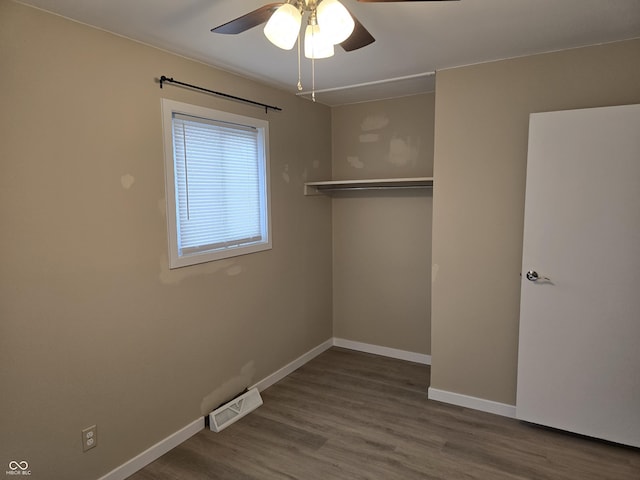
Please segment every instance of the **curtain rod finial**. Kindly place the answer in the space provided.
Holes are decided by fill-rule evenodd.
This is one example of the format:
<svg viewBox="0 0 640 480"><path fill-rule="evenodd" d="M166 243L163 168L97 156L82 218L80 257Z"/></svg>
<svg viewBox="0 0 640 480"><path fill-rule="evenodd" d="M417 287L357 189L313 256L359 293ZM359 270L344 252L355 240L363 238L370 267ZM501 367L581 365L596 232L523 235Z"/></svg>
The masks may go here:
<svg viewBox="0 0 640 480"><path fill-rule="evenodd" d="M163 87L163 83L169 81L169 82L173 81L173 78L169 78L164 75L162 75L159 80L161 90Z"/></svg>

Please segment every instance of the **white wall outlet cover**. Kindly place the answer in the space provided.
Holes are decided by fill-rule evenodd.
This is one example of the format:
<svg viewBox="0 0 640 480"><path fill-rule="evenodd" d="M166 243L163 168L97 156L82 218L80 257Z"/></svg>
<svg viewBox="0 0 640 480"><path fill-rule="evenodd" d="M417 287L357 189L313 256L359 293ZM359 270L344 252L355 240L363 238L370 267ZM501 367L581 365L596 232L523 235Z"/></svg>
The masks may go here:
<svg viewBox="0 0 640 480"><path fill-rule="evenodd" d="M97 446L97 428L96 424L86 428L82 430L83 453Z"/></svg>

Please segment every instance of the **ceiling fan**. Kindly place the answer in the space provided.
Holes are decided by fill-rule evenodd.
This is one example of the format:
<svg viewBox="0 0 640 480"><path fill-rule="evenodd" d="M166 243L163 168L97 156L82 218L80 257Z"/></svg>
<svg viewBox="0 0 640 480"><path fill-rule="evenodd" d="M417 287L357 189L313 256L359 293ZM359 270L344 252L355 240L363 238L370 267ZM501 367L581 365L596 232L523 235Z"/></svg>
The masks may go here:
<svg viewBox="0 0 640 480"><path fill-rule="evenodd" d="M264 33L268 40L279 48L290 50L298 42L298 91L302 93L300 62L301 53L300 36L302 23L304 15L306 25L304 37L304 56L311 59L312 69L312 85L311 98L315 103L315 59L327 58L334 55L334 45L339 45L348 52L362 48L374 42L374 38L369 32L347 9L339 0L288 0L284 2L270 3L210 30L215 33L226 34L236 34L241 33L266 22ZM456 0L357 0L366 3L383 2L426 1L458 1Z"/></svg>
<svg viewBox="0 0 640 480"><path fill-rule="evenodd" d="M290 0L286 2L270 3L226 23L211 29L212 32L222 34L236 34L241 33L266 22L264 33L271 42L282 49L291 50L299 37L302 17L306 15L305 44L305 57L314 59L332 57L334 45L339 45L347 52L359 49L372 43L376 40L363 25L337 0ZM458 1L456 0L357 0L361 2L371 3L380 2L429 1Z"/></svg>

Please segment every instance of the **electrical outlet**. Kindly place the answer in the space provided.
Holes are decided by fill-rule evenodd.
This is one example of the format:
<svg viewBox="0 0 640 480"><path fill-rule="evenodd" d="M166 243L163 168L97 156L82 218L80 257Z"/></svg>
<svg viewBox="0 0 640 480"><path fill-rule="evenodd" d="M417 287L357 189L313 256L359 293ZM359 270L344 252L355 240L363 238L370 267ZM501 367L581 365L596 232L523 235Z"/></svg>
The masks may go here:
<svg viewBox="0 0 640 480"><path fill-rule="evenodd" d="M82 430L82 435L83 453L97 446L97 428L96 424L86 428Z"/></svg>

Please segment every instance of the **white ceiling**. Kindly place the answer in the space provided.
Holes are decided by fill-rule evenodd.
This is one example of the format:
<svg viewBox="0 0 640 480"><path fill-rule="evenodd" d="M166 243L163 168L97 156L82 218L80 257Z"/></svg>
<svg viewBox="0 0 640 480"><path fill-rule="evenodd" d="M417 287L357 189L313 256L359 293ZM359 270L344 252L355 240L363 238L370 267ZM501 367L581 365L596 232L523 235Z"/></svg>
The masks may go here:
<svg viewBox="0 0 640 480"><path fill-rule="evenodd" d="M315 83L317 101L330 106L434 91L434 71L451 67L640 37L640 0L465 0L445 2L361 3L355 0L342 1L377 40L371 45L348 53L337 47L335 57L315 61ZM298 73L297 52L280 50L267 41L260 26L238 35L213 34L209 30L270 2L263 0L26 0L21 2L222 68L295 93ZM302 90L311 90L311 61L302 57Z"/></svg>

